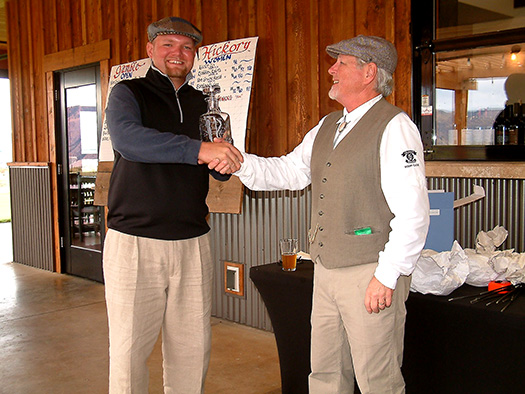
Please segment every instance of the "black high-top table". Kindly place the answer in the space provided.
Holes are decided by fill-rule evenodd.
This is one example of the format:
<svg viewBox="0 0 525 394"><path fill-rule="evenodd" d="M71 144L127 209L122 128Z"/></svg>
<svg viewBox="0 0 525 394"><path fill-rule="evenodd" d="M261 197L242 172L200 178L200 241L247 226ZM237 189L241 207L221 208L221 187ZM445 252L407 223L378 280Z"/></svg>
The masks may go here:
<svg viewBox="0 0 525 394"><path fill-rule="evenodd" d="M297 394L308 393L308 376L310 372L310 348L311 328L310 317L312 305L313 279L313 264L310 260L297 264L296 272L283 272L280 264L276 263L252 267L250 271L250 277L257 288L265 304L272 323L276 340L280 362L282 394Z"/></svg>
<svg viewBox="0 0 525 394"><path fill-rule="evenodd" d="M505 312L500 312L502 306L487 306L483 303L470 304L471 298L449 301L451 297L478 294L487 289L464 285L448 296L423 295L411 292L408 299L403 368L407 394L442 394L525 393L525 305L525 292ZM310 371L310 320L313 285L313 262L306 261L298 265L296 272L283 272L279 264L275 263L252 267L250 271L250 277L260 293L268 311L274 330L279 355L283 393L308 393L308 375Z"/></svg>

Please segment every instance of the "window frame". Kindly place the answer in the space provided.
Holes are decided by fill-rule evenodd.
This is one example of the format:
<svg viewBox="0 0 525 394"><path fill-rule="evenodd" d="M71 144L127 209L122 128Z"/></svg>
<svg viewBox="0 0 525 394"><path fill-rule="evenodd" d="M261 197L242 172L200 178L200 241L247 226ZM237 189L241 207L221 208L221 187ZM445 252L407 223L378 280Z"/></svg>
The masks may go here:
<svg viewBox="0 0 525 394"><path fill-rule="evenodd" d="M421 133L426 160L445 160L508 161L525 161L525 146L521 145L489 146L471 146L463 145L453 146L433 145L432 140L435 122L435 84L436 54L442 52L502 45L509 45L525 42L525 28L512 29L508 30L442 39L435 39L436 25L436 1L412 1L412 14L413 92L412 108L413 118ZM422 105L423 97L429 100L428 104L432 109L430 114L422 115Z"/></svg>

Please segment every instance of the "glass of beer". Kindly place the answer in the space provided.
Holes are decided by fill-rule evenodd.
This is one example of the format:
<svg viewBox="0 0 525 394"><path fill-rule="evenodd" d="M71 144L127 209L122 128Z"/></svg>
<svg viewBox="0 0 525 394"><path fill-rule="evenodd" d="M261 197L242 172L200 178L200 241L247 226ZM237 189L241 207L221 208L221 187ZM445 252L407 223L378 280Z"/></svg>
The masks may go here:
<svg viewBox="0 0 525 394"><path fill-rule="evenodd" d="M296 269L298 241L296 238L289 238L287 239L281 239L280 242L281 257L282 263L282 271L295 271Z"/></svg>

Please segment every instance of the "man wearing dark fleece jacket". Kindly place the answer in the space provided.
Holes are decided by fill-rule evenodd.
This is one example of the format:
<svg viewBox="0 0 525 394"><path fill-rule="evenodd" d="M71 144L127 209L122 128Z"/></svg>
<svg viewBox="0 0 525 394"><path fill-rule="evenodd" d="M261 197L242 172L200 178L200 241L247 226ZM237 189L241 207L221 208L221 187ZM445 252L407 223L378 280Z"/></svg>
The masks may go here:
<svg viewBox="0 0 525 394"><path fill-rule="evenodd" d="M213 270L208 232L206 199L210 172L216 179L227 180L231 172L239 169L242 156L234 146L223 141L201 142L199 137L198 118L207 108L203 94L187 84L197 45L202 41L201 31L182 18L170 17L151 24L148 28L147 52L153 63L145 78L122 81L113 88L108 101L106 118L115 154L108 199L108 231L105 242L103 263L109 326L110 354L109 393L148 393L148 372L146 363L162 327L162 345L165 393L202 393L208 365L211 341L211 291Z"/></svg>

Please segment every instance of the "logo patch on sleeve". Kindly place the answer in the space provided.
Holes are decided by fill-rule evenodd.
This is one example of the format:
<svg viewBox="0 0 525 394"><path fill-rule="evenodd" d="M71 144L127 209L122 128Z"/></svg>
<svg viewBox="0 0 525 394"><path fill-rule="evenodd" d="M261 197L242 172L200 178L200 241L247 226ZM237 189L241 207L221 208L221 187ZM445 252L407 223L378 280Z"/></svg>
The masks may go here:
<svg viewBox="0 0 525 394"><path fill-rule="evenodd" d="M404 167L406 168L419 166L419 163L417 163L417 156L416 151L412 150L407 150L402 153L402 155L405 159L405 162L408 164Z"/></svg>

